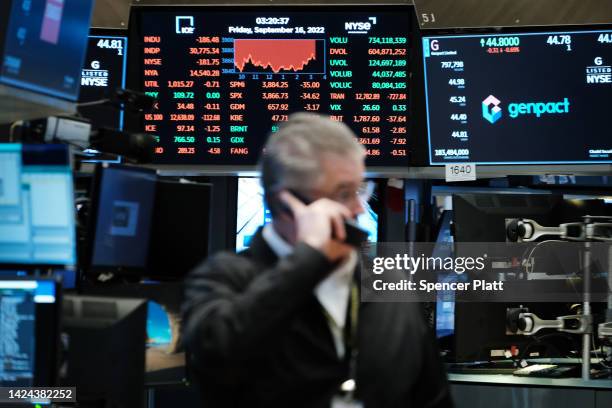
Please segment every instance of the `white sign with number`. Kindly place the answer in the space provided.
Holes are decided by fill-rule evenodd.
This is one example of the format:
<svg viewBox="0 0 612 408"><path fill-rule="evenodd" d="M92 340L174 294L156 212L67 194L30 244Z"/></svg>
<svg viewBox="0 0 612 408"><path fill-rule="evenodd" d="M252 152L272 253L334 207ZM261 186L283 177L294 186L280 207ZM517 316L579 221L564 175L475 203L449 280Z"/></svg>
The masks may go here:
<svg viewBox="0 0 612 408"><path fill-rule="evenodd" d="M476 165L473 163L455 163L451 164L445 164L445 178L447 182L466 181L471 181L476 180Z"/></svg>

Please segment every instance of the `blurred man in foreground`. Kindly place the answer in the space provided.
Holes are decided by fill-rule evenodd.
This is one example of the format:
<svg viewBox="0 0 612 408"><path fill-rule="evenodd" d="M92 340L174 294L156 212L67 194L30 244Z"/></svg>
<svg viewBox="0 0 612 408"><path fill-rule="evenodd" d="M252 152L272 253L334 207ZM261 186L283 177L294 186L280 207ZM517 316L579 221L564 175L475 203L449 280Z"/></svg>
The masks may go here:
<svg viewBox="0 0 612 408"><path fill-rule="evenodd" d="M358 289L358 256L355 248L343 242L346 235L344 219L353 219L364 211L362 201L365 151L348 127L322 116L301 113L292 115L268 141L260 163L266 200L274 221L256 233L249 249L241 253L220 253L209 259L192 273L186 281L185 330L186 342L192 354L191 364L200 382L205 407L287 407L329 408L334 407L452 407L446 375L440 362L434 339L429 334L417 303L360 303Z"/></svg>

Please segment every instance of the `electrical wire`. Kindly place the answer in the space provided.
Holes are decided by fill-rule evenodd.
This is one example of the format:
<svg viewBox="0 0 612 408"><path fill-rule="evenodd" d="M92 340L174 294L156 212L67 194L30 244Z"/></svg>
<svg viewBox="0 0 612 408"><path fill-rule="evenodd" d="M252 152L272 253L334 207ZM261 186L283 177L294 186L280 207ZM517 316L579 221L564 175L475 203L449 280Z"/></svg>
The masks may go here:
<svg viewBox="0 0 612 408"><path fill-rule="evenodd" d="M23 126L23 121L21 120L19 120L12 123L9 129L9 142L13 142L14 131L17 126Z"/></svg>
<svg viewBox="0 0 612 408"><path fill-rule="evenodd" d="M532 258L537 248L544 244L549 243L557 242L558 243L565 242L569 242L562 240L544 240L546 241L541 241L532 247L526 259L524 255L529 249L526 249L523 253L522 257L527 260L527 264L525 266L525 270L526 274L534 273L535 269L535 262L533 262L529 266L528 260ZM575 283L572 279L568 279L569 282L575 294L580 293L577 288ZM568 278L578 276L574 273L565 277Z"/></svg>
<svg viewBox="0 0 612 408"><path fill-rule="evenodd" d="M106 103L111 102L111 99L107 98L105 99L103 99L87 102L78 103L76 106L79 107L84 107L93 106L102 105Z"/></svg>
<svg viewBox="0 0 612 408"><path fill-rule="evenodd" d="M603 351L601 352L601 356L598 355L599 353L598 349L595 346L595 338L594 334L591 334L592 344L593 351L595 352L596 358L597 356L600 360L599 364L601 364L604 368L608 369L612 369L612 365L607 365L607 361L604 354L603 355Z"/></svg>
<svg viewBox="0 0 612 408"><path fill-rule="evenodd" d="M547 243L558 242L565 242L567 241L557 240L544 240L546 241L542 241L538 242L532 247L530 252L526 259L528 260L532 258L533 254L538 247L542 245ZM526 268L526 273L533 273L535 269L535 264L533 261L531 265L531 270L529 270L529 264L526 265L525 270ZM525 250L524 254L528 250Z"/></svg>

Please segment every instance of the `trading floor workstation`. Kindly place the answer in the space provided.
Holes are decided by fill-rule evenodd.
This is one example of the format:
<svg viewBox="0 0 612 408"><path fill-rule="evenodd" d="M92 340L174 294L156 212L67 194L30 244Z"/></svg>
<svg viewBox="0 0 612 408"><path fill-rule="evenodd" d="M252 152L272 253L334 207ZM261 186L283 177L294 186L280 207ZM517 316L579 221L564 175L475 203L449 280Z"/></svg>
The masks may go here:
<svg viewBox="0 0 612 408"><path fill-rule="evenodd" d="M353 371L353 340L361 328L352 312L369 303L405 303L418 306L436 361L422 359L423 364L438 364L451 393L444 403L415 402L408 406L505 407L612 407L612 130L609 119L612 96L612 12L589 0L557 12L502 3L506 12L486 12L466 0L445 8L439 1L418 0L393 4L209 4L193 1L61 0L4 0L0 10L0 407L42 406L119 408L216 407L207 400L207 383L199 377L202 361L193 340L190 289L202 283L189 277L221 252L252 254L279 217L299 218L294 206L278 206L262 173L262 149L300 112L320 114L349 128L365 152L364 182L349 199L358 199L359 214L343 223L358 255L356 283L344 293L346 322L339 333L348 346L347 365ZM331 407L359 407L360 385L341 383L343 398L330 397ZM297 346L316 364L316 341L307 332ZM398 402L365 398L367 407L406 406ZM402 285L383 284L389 269L402 274ZM198 343L217 343L216 333L202 329ZM319 388L305 377L302 384L305 395ZM242 377L241 367L228 366L229 378ZM318 205L290 190L305 208ZM288 382L299 368L282 366ZM227 331L245 329L235 321L227 320ZM405 354L421 360L407 339ZM333 321L323 304L320 322ZM378 377L375 363L364 376ZM399 383L407 374L397 370L394 377ZM413 270L399 262L411 258ZM324 338L332 344L334 328Z"/></svg>

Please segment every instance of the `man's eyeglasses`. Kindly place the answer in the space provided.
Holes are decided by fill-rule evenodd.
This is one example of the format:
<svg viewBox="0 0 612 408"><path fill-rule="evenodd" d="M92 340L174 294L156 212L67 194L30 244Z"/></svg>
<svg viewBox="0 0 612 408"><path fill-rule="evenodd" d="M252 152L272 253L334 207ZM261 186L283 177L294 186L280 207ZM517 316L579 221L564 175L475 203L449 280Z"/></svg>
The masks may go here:
<svg viewBox="0 0 612 408"><path fill-rule="evenodd" d="M333 200L345 205L348 205L352 203L352 200L357 199L362 203L367 203L371 198L374 192L375 187L375 183L371 181L363 181L357 189L348 187L341 187L335 192L328 196L329 199Z"/></svg>

